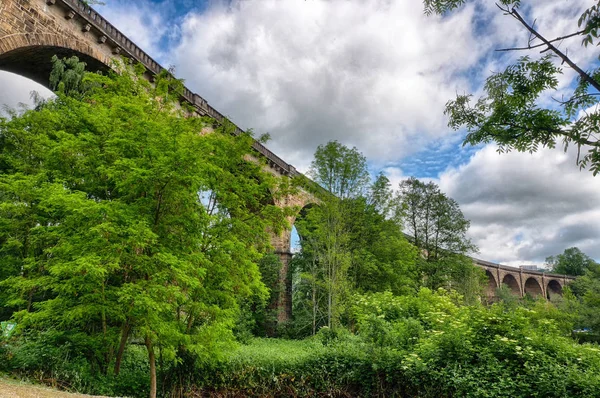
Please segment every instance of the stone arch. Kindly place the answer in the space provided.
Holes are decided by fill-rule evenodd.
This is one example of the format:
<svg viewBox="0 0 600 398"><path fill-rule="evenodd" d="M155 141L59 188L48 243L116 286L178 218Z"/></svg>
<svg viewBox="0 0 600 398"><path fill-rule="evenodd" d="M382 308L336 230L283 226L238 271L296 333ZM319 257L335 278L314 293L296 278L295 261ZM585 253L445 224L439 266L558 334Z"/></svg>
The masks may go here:
<svg viewBox="0 0 600 398"><path fill-rule="evenodd" d="M75 55L87 64L87 70L93 71L100 70L109 70L112 60L92 45L71 36L62 36L58 34L48 33L41 34L17 33L0 38L0 69L21 75L47 87L49 75L52 68L51 61L52 56L67 57Z"/></svg>
<svg viewBox="0 0 600 398"><path fill-rule="evenodd" d="M485 291L486 297L490 300L496 296L496 291L498 287L498 283L495 276L494 275L490 270L486 268L485 273L488 279L488 283L487 283Z"/></svg>
<svg viewBox="0 0 600 398"><path fill-rule="evenodd" d="M277 235L273 233L272 240L272 245L280 259L282 264L279 277L279 283L285 287L281 291L277 306L279 310L277 318L278 323L284 323L290 320L292 315L292 282L290 265L293 255L291 248L291 240L292 228L297 219L311 207L318 204L318 200L308 193L301 190L294 195L290 195L275 201L275 204L280 207L291 207L295 209L294 214L288 217L289 228L282 231Z"/></svg>
<svg viewBox="0 0 600 398"><path fill-rule="evenodd" d="M511 274L507 274L503 277L502 282L502 284L508 286L508 287L514 295L521 296L521 290L519 284L519 283L515 277Z"/></svg>
<svg viewBox="0 0 600 398"><path fill-rule="evenodd" d="M301 220L304 220L308 213L313 207L317 206L319 205L314 202L310 202L308 203L302 207L295 217L292 224L292 230L296 229L298 236L301 242L305 238L302 233L302 231L297 229L296 226L297 222Z"/></svg>
<svg viewBox="0 0 600 398"><path fill-rule="evenodd" d="M553 295L562 296L563 292L562 284L559 281L555 279L551 279L548 283L546 289L547 294L547 298L550 299L552 294Z"/></svg>
<svg viewBox="0 0 600 398"><path fill-rule="evenodd" d="M539 296L539 295L543 295L543 289L539 282L536 278L532 277L529 277L526 281L524 287L524 294L527 294L535 298Z"/></svg>

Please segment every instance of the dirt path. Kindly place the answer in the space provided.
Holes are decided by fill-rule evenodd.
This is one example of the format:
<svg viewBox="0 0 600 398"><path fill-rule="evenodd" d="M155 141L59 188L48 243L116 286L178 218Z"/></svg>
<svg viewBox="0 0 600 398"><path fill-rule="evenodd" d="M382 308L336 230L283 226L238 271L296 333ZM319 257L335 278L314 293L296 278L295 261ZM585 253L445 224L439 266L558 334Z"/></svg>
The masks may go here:
<svg viewBox="0 0 600 398"><path fill-rule="evenodd" d="M77 394L62 392L49 388L25 383L0 377L0 398L89 398L93 397L89 395Z"/></svg>

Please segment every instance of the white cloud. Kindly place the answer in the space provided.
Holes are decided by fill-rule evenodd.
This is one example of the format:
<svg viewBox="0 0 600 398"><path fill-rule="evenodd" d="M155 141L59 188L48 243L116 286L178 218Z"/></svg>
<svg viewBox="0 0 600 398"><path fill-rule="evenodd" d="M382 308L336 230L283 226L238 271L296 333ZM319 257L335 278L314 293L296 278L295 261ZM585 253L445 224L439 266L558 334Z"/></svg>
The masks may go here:
<svg viewBox="0 0 600 398"><path fill-rule="evenodd" d="M335 139L351 146L356 145L371 161L383 164L413 152L431 138L443 136L448 132L442 112L444 103L455 94L457 86L456 74L475 64L483 49L474 38L470 27L475 7L469 6L447 19L424 16L421 2L395 2L372 0L361 2L321 2L289 1L234 2L231 6L215 5L205 13L188 15L182 27L182 41L175 54L178 71L193 89L242 126L271 132L273 140L270 146L285 159L302 169L306 167L317 145Z"/></svg>
<svg viewBox="0 0 600 398"><path fill-rule="evenodd" d="M150 2L145 0L133 2L120 0L107 1L105 6L95 6L101 15L130 39L139 47L157 61L163 63L169 59L164 56L170 50L167 48L161 48L160 43L164 36L169 35L172 29L166 19L166 4L162 5ZM162 65L167 67L170 65Z"/></svg>
<svg viewBox="0 0 600 398"><path fill-rule="evenodd" d="M588 171L579 169L572 154L556 150L543 149L534 154L513 152L505 154L497 154L495 146L489 145L477 152L467 164L447 170L440 177L440 188L459 202L464 215L472 221L469 234L481 250L479 257L492 261L498 261L512 264L527 261L542 262L547 256L561 253L568 247L576 246L594 258L600 258L600 182Z"/></svg>

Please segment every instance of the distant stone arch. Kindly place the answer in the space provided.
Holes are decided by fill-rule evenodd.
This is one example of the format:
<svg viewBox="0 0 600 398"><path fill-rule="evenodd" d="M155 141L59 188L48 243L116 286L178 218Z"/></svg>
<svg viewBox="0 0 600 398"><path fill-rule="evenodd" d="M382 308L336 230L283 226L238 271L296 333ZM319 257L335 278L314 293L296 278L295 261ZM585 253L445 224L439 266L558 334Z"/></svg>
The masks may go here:
<svg viewBox="0 0 600 398"><path fill-rule="evenodd" d="M543 289L542 287L536 278L530 277L526 280L524 287L524 294L527 294L535 298L541 295L543 296Z"/></svg>
<svg viewBox="0 0 600 398"><path fill-rule="evenodd" d="M518 282L516 278L511 274L506 274L502 280L502 284L508 286L508 287L514 295L521 296L521 290Z"/></svg>
<svg viewBox="0 0 600 398"><path fill-rule="evenodd" d="M492 300L496 295L496 291L498 287L498 283L495 276L487 269L485 269L485 273L488 279L488 282L485 290L485 294L488 300Z"/></svg>
<svg viewBox="0 0 600 398"><path fill-rule="evenodd" d="M563 291L562 284L558 281L554 279L553 279L548 282L546 290L547 294L547 298L550 299L552 295L558 296L562 296L563 295Z"/></svg>

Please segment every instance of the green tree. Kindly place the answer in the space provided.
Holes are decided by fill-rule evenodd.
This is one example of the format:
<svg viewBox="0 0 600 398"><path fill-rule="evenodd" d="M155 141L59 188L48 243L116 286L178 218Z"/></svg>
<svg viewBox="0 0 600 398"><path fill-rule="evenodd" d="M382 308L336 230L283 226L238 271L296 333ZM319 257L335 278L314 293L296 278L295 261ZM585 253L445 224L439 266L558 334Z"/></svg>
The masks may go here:
<svg viewBox="0 0 600 398"><path fill-rule="evenodd" d="M389 290L396 294L408 294L414 292L417 287L417 279L415 266L418 255L418 249L408 241L402 231L402 225L394 218L386 218L375 205L375 200L371 197L361 197L347 201L347 215L344 227L348 234L348 242L346 249L350 254L351 264L348 272L348 276L351 287L361 293L370 292L377 292ZM386 212L385 208L391 208L391 195L385 202L381 201L380 209Z"/></svg>
<svg viewBox="0 0 600 398"><path fill-rule="evenodd" d="M348 292L348 287L347 273L351 263L350 254L347 248L349 236L346 226L346 220L349 214L349 204L351 198L359 197L366 192L369 182L369 175L367 169L366 158L355 148L350 149L337 141L332 141L317 148L310 168L309 175L333 195L323 197L320 205L310 209L305 218L305 227L300 224L300 234L311 239L306 240L305 245L311 245L309 251L322 270L320 274L326 288L327 304L327 326L334 329L338 324L341 311L342 299ZM306 264L311 264L313 260L309 260Z"/></svg>
<svg viewBox="0 0 600 398"><path fill-rule="evenodd" d="M304 238L302 250L293 257L292 265L293 275L293 320L295 327L295 336L300 336L315 335L320 327L327 324L327 312L323 303L327 300L326 287L323 276L322 269L318 263L316 255L312 252L312 248L317 246L311 243L309 238Z"/></svg>
<svg viewBox="0 0 600 398"><path fill-rule="evenodd" d="M320 204L308 210L306 216L296 222L302 240L302 252L295 262L297 272L300 276L300 283L296 284L296 299L303 303L297 306L303 314L311 313L313 334L321 324L334 328L339 324L341 315L345 312L344 300L352 291L367 292L391 291L395 294L406 294L414 292L417 287L417 274L415 266L418 251L404 236L397 212L396 198L392 194L389 180L381 173L370 186L365 157L356 148L350 149L335 141L318 148L311 169L312 178L337 195L325 196Z"/></svg>
<svg viewBox="0 0 600 398"><path fill-rule="evenodd" d="M547 257L546 262L550 267L554 273L575 276L584 275L587 269L589 269L595 262L594 260L585 254L577 247L572 247L567 249L561 254Z"/></svg>
<svg viewBox="0 0 600 398"><path fill-rule="evenodd" d="M425 258L429 261L437 260L448 253L464 254L476 251L476 247L466 236L470 223L463 215L456 201L442 193L437 185L432 182L426 183L412 177L401 182L398 200L402 207L405 226L413 240L414 244L422 250Z"/></svg>
<svg viewBox="0 0 600 398"><path fill-rule="evenodd" d="M596 2L579 17L578 27L570 34L556 38L546 38L521 12L523 5L521 0L501 0L498 5L501 12L517 21L530 38L526 46L517 48L505 49L514 51L529 50L539 51L547 54L539 58L522 57L514 64L507 67L505 71L493 74L488 78L484 87L485 94L473 103L471 95L458 95L456 99L448 102L444 112L450 116L449 125L456 129L465 126L468 132L464 143L475 145L481 143L496 142L500 152L513 150L533 152L541 146L553 148L560 142L565 150L570 146L576 147L578 155L577 161L580 167L589 167L595 176L600 170L600 142L597 137L600 130L598 110L588 109L595 104L600 93L600 69L596 65L586 71L573 62L569 55L560 50L555 44L565 39L580 38L584 47L594 44L598 36L600 24L600 3ZM424 0L426 14L444 14L464 4L467 0ZM571 69L577 74L577 85L567 97L558 93L558 78L565 66ZM557 101L554 106L545 107L540 104L540 97L553 94Z"/></svg>
<svg viewBox="0 0 600 398"><path fill-rule="evenodd" d="M331 141L324 145L319 145L314 155L314 159L311 163L309 174L311 178L325 188L339 199L345 199L362 195L368 187L369 181L369 176L367 168L366 159L356 148L349 148L336 141Z"/></svg>
<svg viewBox="0 0 600 398"><path fill-rule="evenodd" d="M339 325L339 318L342 311L343 299L348 293L348 284L347 275L350 264L350 254L347 249L349 236L345 226L344 212L340 202L335 198L329 198L309 210L305 220L305 226L299 225L299 233L310 238L304 241L303 244L314 259L309 260L309 264L319 265L320 269L318 274L322 280L322 284L325 288L326 301L327 327L334 329ZM317 271L313 269L312 274L316 276ZM313 284L318 282L314 279Z"/></svg>
<svg viewBox="0 0 600 398"><path fill-rule="evenodd" d="M171 362L189 352L201 359L215 354L223 344L231 344L233 323L238 317L240 300L255 295L266 297L267 291L261 282L257 263L269 246L267 227L274 231L286 224L283 212L272 205L257 207L275 184L275 178L263 172L260 164L245 160L253 141L248 133L233 137L225 124L212 134L200 134L203 128L214 125L211 120L185 117L187 111L176 102L183 85L165 72L152 85L143 78L144 68L106 76L86 72L76 88L57 92L57 98L9 120L0 118L0 135L4 144L0 149L0 265L2 310L17 320L22 331L30 333L54 330L80 350L75 355L82 355L105 374L112 362L117 374L125 348L135 340L147 348L150 371L150 396L157 396L156 354ZM213 204L202 203L201 192L211 192Z"/></svg>
<svg viewBox="0 0 600 398"><path fill-rule="evenodd" d="M477 250L476 246L466 236L470 222L463 215L456 201L446 196L435 183L431 182L426 183L412 177L401 182L397 200L403 214L404 225L415 245L421 252L419 267L423 280L423 285L432 289L442 288L453 289L461 293L467 303L472 303L478 299L482 291L485 280L485 275L473 265L472 260L464 255Z"/></svg>
<svg viewBox="0 0 600 398"><path fill-rule="evenodd" d="M391 214L395 207L395 203L391 183L387 177L381 172L380 172L369 188L367 199L368 204L374 208L378 213L385 217L396 214Z"/></svg>
<svg viewBox="0 0 600 398"><path fill-rule="evenodd" d="M78 57L74 56L67 59L59 59L55 54L51 59L53 66L49 79L50 88L53 90L63 94L71 95L71 96L80 94L82 90L81 84L85 73L86 64L79 61Z"/></svg>
<svg viewBox="0 0 600 398"><path fill-rule="evenodd" d="M595 335L600 335L600 264L594 262L589 266L584 275L576 279L570 286L573 291L580 301L581 305L579 308L579 319L576 325L582 329L590 329Z"/></svg>

